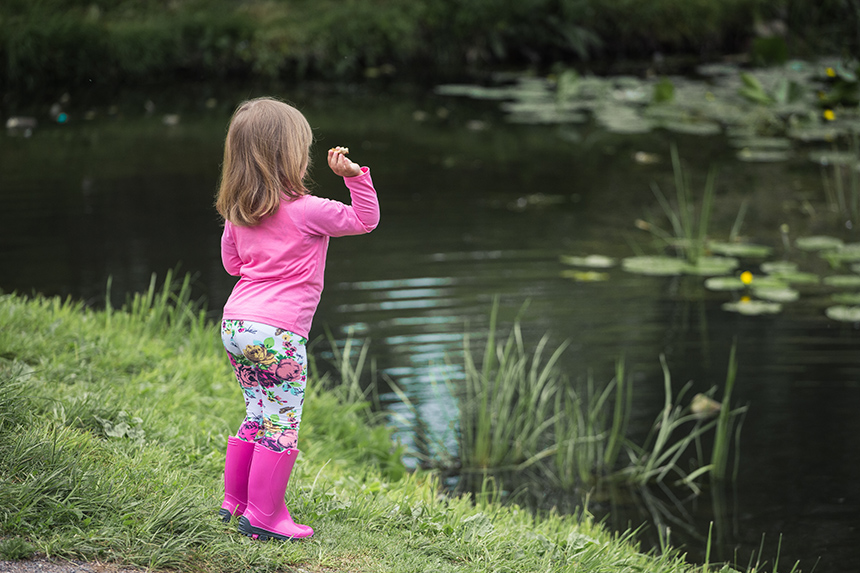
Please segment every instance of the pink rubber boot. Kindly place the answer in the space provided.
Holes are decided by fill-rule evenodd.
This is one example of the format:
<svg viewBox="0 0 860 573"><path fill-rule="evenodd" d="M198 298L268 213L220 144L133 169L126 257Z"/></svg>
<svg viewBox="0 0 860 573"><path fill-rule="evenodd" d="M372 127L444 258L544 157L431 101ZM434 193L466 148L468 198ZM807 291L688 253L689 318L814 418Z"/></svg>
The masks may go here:
<svg viewBox="0 0 860 573"><path fill-rule="evenodd" d="M224 522L229 522L233 515L237 516L243 514L246 508L248 491L248 478L256 443L242 440L231 435L228 440L225 463L224 481L225 497L218 514Z"/></svg>
<svg viewBox="0 0 860 573"><path fill-rule="evenodd" d="M291 448L277 453L257 444L255 449L248 482L248 502L246 511L239 521L238 528L240 532L253 538L264 540L271 538L283 540L306 538L313 535L313 528L295 523L285 505L284 496L295 461L299 451Z"/></svg>

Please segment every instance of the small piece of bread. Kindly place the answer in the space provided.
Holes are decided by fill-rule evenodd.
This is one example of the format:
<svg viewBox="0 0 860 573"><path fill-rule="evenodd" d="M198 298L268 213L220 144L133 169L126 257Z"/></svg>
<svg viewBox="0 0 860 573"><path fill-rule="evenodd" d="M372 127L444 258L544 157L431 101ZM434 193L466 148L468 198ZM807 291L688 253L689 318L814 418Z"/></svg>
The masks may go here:
<svg viewBox="0 0 860 573"><path fill-rule="evenodd" d="M346 147L343 147L339 146L331 149L329 150L337 153L341 153L341 154L345 155L349 154L349 149Z"/></svg>

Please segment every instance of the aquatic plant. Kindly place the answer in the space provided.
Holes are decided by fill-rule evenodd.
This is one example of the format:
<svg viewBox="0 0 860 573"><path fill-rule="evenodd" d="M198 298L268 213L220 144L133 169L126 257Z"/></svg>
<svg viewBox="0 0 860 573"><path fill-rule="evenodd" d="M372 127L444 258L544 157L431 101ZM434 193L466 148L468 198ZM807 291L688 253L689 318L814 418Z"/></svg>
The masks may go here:
<svg viewBox="0 0 860 573"><path fill-rule="evenodd" d="M627 431L631 414L633 393L630 379L626 376L624 360L618 360L614 377L598 393L592 374L588 374L585 390L582 394L569 387L558 393L556 400L556 414L554 428L555 453L552 468L548 470L550 480L565 489L571 490L583 484L591 485L605 481L612 481L611 475L618 469L618 460L627 443Z"/></svg>
<svg viewBox="0 0 860 573"><path fill-rule="evenodd" d="M696 407L696 399L686 406L680 405L690 386L688 382L673 399L671 376L664 356L659 357L664 377L664 406L654 423L648 437L641 446L628 442L631 453L630 464L618 471L618 475L625 481L638 484L664 481L669 475L674 475L678 481L698 491L695 480L706 473L717 479L725 479L728 465L729 443L733 422L746 408L731 408L731 396L735 381L737 364L734 345L729 360L726 384L717 420L709 420L706 414ZM698 454L697 467L689 472L678 463L681 456L694 444ZM702 456L700 442L713 428L715 440L709 464Z"/></svg>
<svg viewBox="0 0 860 573"><path fill-rule="evenodd" d="M529 465L548 454L545 443L546 432L554 420L554 397L563 383L563 376L556 367L558 359L568 344L562 343L544 362L544 354L549 340L548 336L543 336L532 353L526 350L520 326L517 322L504 342L496 342L498 304L496 300L491 311L486 341L480 366L475 361L471 347L471 336L467 333L464 337L464 370L463 391L459 398L460 421L458 434L459 456L464 469L486 469Z"/></svg>
<svg viewBox="0 0 860 573"><path fill-rule="evenodd" d="M677 146L673 143L670 148L670 152L674 176L675 194L677 207L672 206L656 184L652 184L652 189L664 213L670 222L674 235L671 244L681 252L690 264L696 265L706 250L706 243L711 211L714 203L716 180L716 169L712 168L708 174L697 217L695 203L689 174L684 170L678 153Z"/></svg>
<svg viewBox="0 0 860 573"><path fill-rule="evenodd" d="M767 90L754 74L746 72L741 72L740 75L743 85L739 90L739 94L751 101L755 103L766 105L772 105L779 104L783 105L795 102L803 96L803 87L797 82L784 77L779 79L772 90Z"/></svg>
<svg viewBox="0 0 860 573"><path fill-rule="evenodd" d="M557 487L573 489L583 485L607 484L645 485L663 482L669 475L697 492L696 479L717 470L719 479L724 478L729 449L727 441L732 421L746 409L730 407L736 369L735 355L732 351L720 418L711 420L694 403L682 405L688 385L677 396L673 396L671 378L665 358L660 358L664 376L665 404L643 445L635 444L627 435L633 400L633 389L623 361L618 360L614 378L600 388L589 373L585 388L578 391L567 377L558 370L557 363L566 345L560 345L544 360L548 337L544 335L533 351L526 350L519 322L514 324L507 338L496 341L498 307L493 305L481 368L474 360L468 338L464 344L465 386L459 394L458 448L462 471L480 471L484 475L498 475L497 472L535 468ZM719 433L710 463L701 457L700 441L714 429ZM700 454L699 465L688 472L677 461L695 443Z"/></svg>
<svg viewBox="0 0 860 573"><path fill-rule="evenodd" d="M710 470L711 475L718 480L723 480L727 477L729 452L729 444L736 413L746 412L746 408L738 409L733 412L730 408L732 395L737 375L737 340L735 340L731 348L721 406L719 411L715 433L715 441L712 452ZM740 436L741 424L738 423L735 434L735 461L733 479L737 477L739 455L740 451Z"/></svg>
<svg viewBox="0 0 860 573"><path fill-rule="evenodd" d="M845 221L847 227L852 228L856 225L860 225L860 138L856 131L851 138L851 147L850 151L840 152L834 144L834 149L829 152L819 152L811 154L810 158L822 166L821 171L822 185L828 207Z"/></svg>

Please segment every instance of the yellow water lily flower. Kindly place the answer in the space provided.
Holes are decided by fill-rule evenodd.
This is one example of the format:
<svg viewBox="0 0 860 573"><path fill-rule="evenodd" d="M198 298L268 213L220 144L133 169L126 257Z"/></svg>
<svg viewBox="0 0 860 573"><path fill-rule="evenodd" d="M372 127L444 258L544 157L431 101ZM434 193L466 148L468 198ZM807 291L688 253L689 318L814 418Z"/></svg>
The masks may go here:
<svg viewBox="0 0 860 573"><path fill-rule="evenodd" d="M747 271L744 271L740 276L740 280L741 280L743 284L747 285L751 284L753 280L753 276L751 272Z"/></svg>
<svg viewBox="0 0 860 573"><path fill-rule="evenodd" d="M835 120L835 114L833 110L831 109L828 109L824 110L823 115L824 119L828 121L832 121Z"/></svg>
<svg viewBox="0 0 860 573"><path fill-rule="evenodd" d="M836 76L836 73L834 69L835 68L829 67L826 69L826 73L828 77L832 77L831 78Z"/></svg>

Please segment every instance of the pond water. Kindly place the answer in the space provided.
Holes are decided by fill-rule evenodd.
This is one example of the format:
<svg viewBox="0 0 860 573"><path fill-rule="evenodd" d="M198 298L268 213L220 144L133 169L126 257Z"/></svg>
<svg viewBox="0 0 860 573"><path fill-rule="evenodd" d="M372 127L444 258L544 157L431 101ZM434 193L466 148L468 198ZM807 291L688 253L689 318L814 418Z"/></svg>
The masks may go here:
<svg viewBox="0 0 860 573"><path fill-rule="evenodd" d="M226 124L234 105L245 97L271 92L297 103L317 131L315 189L319 195L347 201L342 183L325 169L322 152L334 145L349 145L354 159L372 168L382 207L382 225L370 235L331 241L325 291L311 338L330 328L338 339L350 333L368 339L379 369L401 385L419 414L451 449L456 447L449 427L457 412L443 380L458 381L463 332L485 333L493 298L499 296L502 324L508 326L527 302L521 321L528 342L549 333L551 346L570 340L561 364L572 380L610 380L617 359L623 355L634 379L634 432L643 432L657 416L664 399L659 354L665 354L677 390L690 379L696 392L723 385L731 344L736 338L739 361L734 403L749 406L741 436L739 474L736 483L676 505L659 490L632 500L593 501L591 512L621 530L646 524L640 537L646 545L658 545L654 514L667 506L673 541L701 560L710 522L716 522L712 560L736 558L741 565L758 556L772 563L781 540L781 569L799 559L804 570L854 571L854 551L860 538L860 335L855 324L832 321L824 315L826 293L816 291L772 316L742 316L720 308L733 295L705 290L702 277L645 277L612 267L603 281L577 281L564 276L559 256L599 254L616 257L655 252L651 235L633 224L638 219L662 220L650 184L672 192L669 146L675 142L699 193L709 166L720 168L712 234L725 240L745 199L749 203L741 234L816 273L829 270L821 258L792 248L795 237L822 234L857 240L825 207L820 169L799 149L793 162L741 163L723 135L702 136L657 130L637 135L612 134L591 121L564 127L507 123L496 105L395 88L368 93L358 89L252 92L194 86L171 93L127 94L115 103L69 101L67 125L52 124L41 107L28 110L42 121L29 137L0 135L0 290L70 295L101 305L108 276L113 276L113 295L146 289L153 271L161 276L178 264L196 276L195 286L215 315L234 284L219 259L220 224L212 205ZM539 505L569 507L580 501L547 494ZM383 402L407 418L412 415L381 388ZM742 268L757 273L759 260L741 260ZM409 428L401 423L399 437L410 444Z"/></svg>

